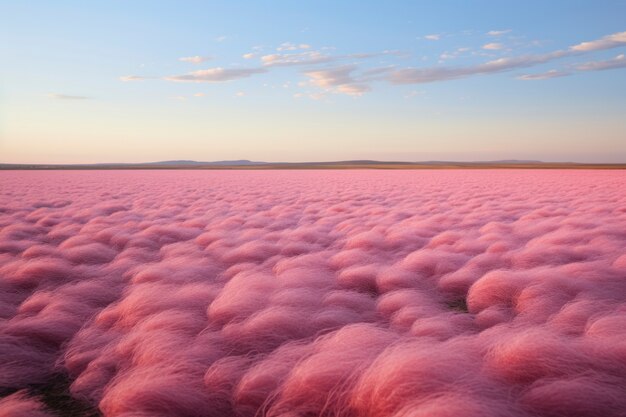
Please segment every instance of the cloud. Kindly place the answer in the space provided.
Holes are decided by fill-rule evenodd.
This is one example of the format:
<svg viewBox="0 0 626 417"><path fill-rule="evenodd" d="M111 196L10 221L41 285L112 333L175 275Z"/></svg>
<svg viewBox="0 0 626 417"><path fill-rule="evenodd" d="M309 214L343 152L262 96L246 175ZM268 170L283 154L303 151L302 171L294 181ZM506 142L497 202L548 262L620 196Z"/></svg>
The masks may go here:
<svg viewBox="0 0 626 417"><path fill-rule="evenodd" d="M451 52L447 51L446 51L441 54L440 54L439 58L440 62L442 61L454 59L458 58L460 56L466 52L470 51L472 49L468 47L460 47Z"/></svg>
<svg viewBox="0 0 626 417"><path fill-rule="evenodd" d="M282 44L277 48L277 51L292 51L302 49L310 49L312 45L301 43L303 44L295 44L288 42Z"/></svg>
<svg viewBox="0 0 626 417"><path fill-rule="evenodd" d="M356 69L356 65L350 65L329 69L305 72L305 75L309 76L314 84L322 88L335 87L344 84L348 84L354 82L350 74Z"/></svg>
<svg viewBox="0 0 626 417"><path fill-rule="evenodd" d="M554 78L563 77L571 75L570 73L556 70L557 69L553 69L546 72L535 74L528 74L522 75L517 77L517 79L524 80L542 80Z"/></svg>
<svg viewBox="0 0 626 417"><path fill-rule="evenodd" d="M492 36L500 36L511 32L513 30L509 29L505 29L507 30L492 30L488 32L487 31L487 35Z"/></svg>
<svg viewBox="0 0 626 417"><path fill-rule="evenodd" d="M364 84L344 84L337 87L337 91L344 94L350 95L354 95L359 96L366 92L371 91L371 86Z"/></svg>
<svg viewBox="0 0 626 417"><path fill-rule="evenodd" d="M197 64L199 64L207 61L213 59L213 57L209 56L201 56L197 55L195 56L183 57L179 58L179 61Z"/></svg>
<svg viewBox="0 0 626 417"><path fill-rule="evenodd" d="M325 92L321 92L317 91L319 92L303 92L295 93L291 96L296 99L300 99L306 97L312 100L320 101L328 97L329 93Z"/></svg>
<svg viewBox="0 0 626 417"><path fill-rule="evenodd" d="M348 65L339 67L321 70L304 72L309 77L312 84L326 91L350 95L359 96L371 90L370 86L354 79L351 73L358 68L354 65Z"/></svg>
<svg viewBox="0 0 626 417"><path fill-rule="evenodd" d="M574 67L580 71L593 71L615 69L622 68L626 68L626 56L623 54L621 54L610 60L600 61L594 61L581 64Z"/></svg>
<svg viewBox="0 0 626 417"><path fill-rule="evenodd" d="M417 84L451 80L469 77L475 75L481 75L497 73L508 71L519 68L530 67L542 63L548 62L554 59L568 55L563 51L558 51L540 55L531 55L507 58L501 58L478 65L461 67L440 66L423 68L408 68L395 70L390 72L387 79L394 84Z"/></svg>
<svg viewBox="0 0 626 417"><path fill-rule="evenodd" d="M388 73L394 69L394 66L386 66L382 67L377 67L364 70L361 75L361 79L372 80L376 80L380 79L383 75Z"/></svg>
<svg viewBox="0 0 626 417"><path fill-rule="evenodd" d="M85 96L69 95L63 94L51 93L47 95L49 98L63 100L83 100L92 99L92 97Z"/></svg>
<svg viewBox="0 0 626 417"><path fill-rule="evenodd" d="M493 74L531 67L565 57L575 56L598 50L626 46L626 32L619 32L599 39L581 43L568 48L547 53L507 57L478 64L463 66L442 65L426 67L406 67L402 68L390 66L371 69L364 69L358 78L353 75L358 68L354 66L345 66L305 72L311 83L320 88L336 93L359 95L371 90L369 81L387 81L393 84L417 84L453 80L479 75ZM375 52L332 55L329 51L330 47L317 50L310 50L310 45L302 43L298 44L286 42L276 48L279 52L260 56L261 68L226 69L219 67L196 71L185 74L164 77L165 80L180 82L221 82L244 78L255 74L267 72L273 67L301 66L314 68L339 61L356 61L389 55L404 56L400 51L390 50ZM623 58L618 57L612 60L580 64L578 70L585 71L618 68L623 66ZM560 72L549 71L545 73L521 75L517 78L524 80L535 80L553 78L567 74ZM445 51L439 56L440 64L470 50L465 46L451 52ZM490 42L482 46L483 50L494 51L504 49L504 44L497 42ZM187 62L198 63L209 57L195 56L180 58ZM129 75L119 78L124 81L139 81L150 77ZM253 52L244 54L243 59L252 59L258 56L256 50L261 48L254 48ZM486 33L491 36L498 36L511 30L494 30ZM440 40L441 34L430 34L423 38L430 40ZM342 77L350 79L343 82L336 82Z"/></svg>
<svg viewBox="0 0 626 417"><path fill-rule="evenodd" d="M626 31L605 36L602 38L597 40L585 42L572 46L570 49L574 51L581 52L586 52L609 49L626 45Z"/></svg>
<svg viewBox="0 0 626 417"><path fill-rule="evenodd" d="M246 78L255 74L264 73L268 71L263 68L250 68L230 69L226 69L219 67L210 69L195 71L187 74L164 77L167 80L177 82L206 82L213 83L230 81L237 79Z"/></svg>
<svg viewBox="0 0 626 417"><path fill-rule="evenodd" d="M472 66L459 67L443 66L420 68L407 68L391 71L386 79L395 84L417 84L453 80L478 75L483 75L503 72L521 68L525 68L548 62L553 60L599 50L626 46L626 31L606 36L598 40L581 43L570 47L566 50L559 50L548 53L497 59L489 62ZM583 70L597 70L619 68L623 67L622 58L617 57L613 60L582 64L576 69ZM501 44L488 44L483 47L492 46ZM532 78L521 78L524 79L542 79L528 76ZM488 49L498 49L493 47Z"/></svg>
<svg viewBox="0 0 626 417"><path fill-rule="evenodd" d="M356 53L341 55L330 55L317 51L307 51L288 54L271 54L262 56L261 61L264 66L302 66L324 64L344 60L361 60L390 55L401 56L405 55L400 51L394 50L386 50L381 52L360 53Z"/></svg>
<svg viewBox="0 0 626 417"><path fill-rule="evenodd" d="M214 37L214 41L220 43L226 40L227 38L227 36L226 35L223 35L219 36L215 38Z"/></svg>
<svg viewBox="0 0 626 417"><path fill-rule="evenodd" d="M355 53L344 55L339 55L334 58L341 59L366 59L391 55L402 57L407 57L408 55L402 51L396 50L385 50L380 52L360 53Z"/></svg>
<svg viewBox="0 0 626 417"><path fill-rule="evenodd" d="M126 75L128 76L123 76L119 77L120 80L124 82L141 81L151 78L151 77L140 76L134 75Z"/></svg>
<svg viewBox="0 0 626 417"><path fill-rule="evenodd" d="M309 65L332 62L340 58L334 57L315 51L308 51L306 52L287 54L271 54L262 56L261 60L264 66L290 66Z"/></svg>
<svg viewBox="0 0 626 417"><path fill-rule="evenodd" d="M504 45L500 43L489 43L482 46L482 49L489 50L499 50L504 48Z"/></svg>

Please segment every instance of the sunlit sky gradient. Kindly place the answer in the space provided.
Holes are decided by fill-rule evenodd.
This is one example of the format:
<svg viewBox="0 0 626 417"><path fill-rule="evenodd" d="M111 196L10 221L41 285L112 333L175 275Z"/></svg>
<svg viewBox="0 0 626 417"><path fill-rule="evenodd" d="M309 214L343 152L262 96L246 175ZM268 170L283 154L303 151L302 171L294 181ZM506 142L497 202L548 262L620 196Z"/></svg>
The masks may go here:
<svg viewBox="0 0 626 417"><path fill-rule="evenodd" d="M466 1L363 2L359 1L275 2L58 1L0 2L0 163L62 163L139 162L176 159L213 160L314 161L356 159L401 160L458 160L537 159L547 161L626 162L626 1L541 1L516 2Z"/></svg>

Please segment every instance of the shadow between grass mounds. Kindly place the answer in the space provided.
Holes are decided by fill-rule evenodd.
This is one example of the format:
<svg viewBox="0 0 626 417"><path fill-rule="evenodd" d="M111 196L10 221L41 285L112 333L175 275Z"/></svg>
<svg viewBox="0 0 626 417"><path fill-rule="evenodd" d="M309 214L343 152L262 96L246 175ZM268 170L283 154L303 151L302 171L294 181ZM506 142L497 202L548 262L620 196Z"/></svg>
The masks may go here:
<svg viewBox="0 0 626 417"><path fill-rule="evenodd" d="M72 382L66 374L59 373L52 376L44 383L30 385L26 389L29 395L39 400L44 406L46 410L60 417L103 417L97 408L85 401L72 397L70 393L70 387ZM0 397L4 397L13 394L21 389L14 389L4 390L0 389Z"/></svg>
<svg viewBox="0 0 626 417"><path fill-rule="evenodd" d="M452 310L462 313L469 313L468 309L467 302L465 298L459 298L461 299L457 299L450 301L446 302L447 307L451 309Z"/></svg>

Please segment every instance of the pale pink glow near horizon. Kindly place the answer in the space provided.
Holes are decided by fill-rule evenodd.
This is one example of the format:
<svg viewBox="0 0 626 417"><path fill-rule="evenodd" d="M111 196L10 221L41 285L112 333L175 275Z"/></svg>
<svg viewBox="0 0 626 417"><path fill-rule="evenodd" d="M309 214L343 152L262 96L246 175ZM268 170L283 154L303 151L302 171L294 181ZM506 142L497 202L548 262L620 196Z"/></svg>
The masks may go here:
<svg viewBox="0 0 626 417"><path fill-rule="evenodd" d="M626 405L626 171L538 170L353 171L0 171L0 386L17 391L65 372L70 376L72 396L97 404L105 417L210 416L431 416L624 416ZM20 390L0 400L0 416L52 416L34 395Z"/></svg>

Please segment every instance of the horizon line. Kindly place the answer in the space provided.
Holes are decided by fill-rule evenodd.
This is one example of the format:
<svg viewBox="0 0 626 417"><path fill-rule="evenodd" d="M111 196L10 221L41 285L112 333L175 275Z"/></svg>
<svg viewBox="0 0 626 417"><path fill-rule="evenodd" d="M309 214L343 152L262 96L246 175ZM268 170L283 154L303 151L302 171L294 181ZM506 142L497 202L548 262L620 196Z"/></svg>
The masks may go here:
<svg viewBox="0 0 626 417"><path fill-rule="evenodd" d="M439 160L417 161L392 161L361 159L355 160L314 161L306 162L276 162L254 161L243 159L236 160L203 161L187 160L169 160L149 162L129 163L120 162L88 163L0 163L0 170L93 170L104 169L108 170L141 169L169 169L173 170L190 169L244 169L251 170L274 169L456 169L470 168L539 169L626 169L626 162L591 163L587 162L555 162L535 160L519 160L515 159L472 161Z"/></svg>

